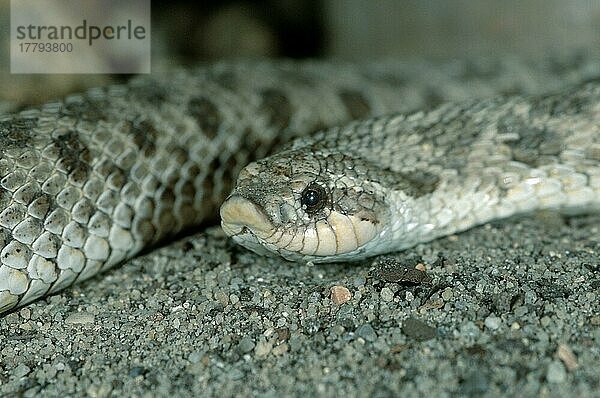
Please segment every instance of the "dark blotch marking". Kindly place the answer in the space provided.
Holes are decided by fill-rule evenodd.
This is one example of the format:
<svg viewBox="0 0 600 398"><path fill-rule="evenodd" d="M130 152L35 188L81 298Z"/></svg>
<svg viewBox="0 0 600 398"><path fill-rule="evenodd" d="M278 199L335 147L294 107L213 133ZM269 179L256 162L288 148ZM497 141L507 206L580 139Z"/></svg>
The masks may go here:
<svg viewBox="0 0 600 398"><path fill-rule="evenodd" d="M205 97L197 97L190 100L187 107L187 113L194 118L197 124L208 138L214 138L216 135L222 122L222 116L216 105Z"/></svg>
<svg viewBox="0 0 600 398"><path fill-rule="evenodd" d="M498 125L498 131L501 133L518 133L519 139L512 141L505 141L505 144L511 147L513 160L526 164L533 167L539 166L542 156L555 156L559 155L563 148L563 144L560 138L555 132L532 127L518 119L512 118L501 120Z"/></svg>
<svg viewBox="0 0 600 398"><path fill-rule="evenodd" d="M5 208L9 206L12 201L12 193L8 191L1 187L0 188L0 211L4 210Z"/></svg>
<svg viewBox="0 0 600 398"><path fill-rule="evenodd" d="M462 70L460 72L460 78L467 81L474 80L478 80L489 81L501 74L501 63L494 61L482 60L468 60L464 62Z"/></svg>
<svg viewBox="0 0 600 398"><path fill-rule="evenodd" d="M262 145L261 141L256 137L253 131L250 127L246 127L243 134L244 146L243 148L248 152L251 156L257 152Z"/></svg>
<svg viewBox="0 0 600 398"><path fill-rule="evenodd" d="M0 249L4 248L7 245L14 239L10 230L0 227ZM4 255L8 257L8 253Z"/></svg>
<svg viewBox="0 0 600 398"><path fill-rule="evenodd" d="M222 87L228 90L235 91L238 86L238 81L236 73L230 70L216 70L212 69L207 72L207 75L211 81L214 81Z"/></svg>
<svg viewBox="0 0 600 398"><path fill-rule="evenodd" d="M388 169L383 169L378 171L373 175L368 177L377 180L385 186L395 190L401 191L414 198L419 198L432 193L437 189L440 179L438 176L429 172L417 170L410 173L405 173L395 172Z"/></svg>
<svg viewBox="0 0 600 398"><path fill-rule="evenodd" d="M154 125L150 121L143 119L145 120L128 121L126 132L131 135L134 143L144 156L149 157L153 156L156 150L156 144L155 144L158 132Z"/></svg>
<svg viewBox="0 0 600 398"><path fill-rule="evenodd" d="M151 105L157 107L164 103L168 98L168 90L155 80L150 80L146 81L143 81L142 84L131 84L129 92L134 98L138 102Z"/></svg>
<svg viewBox="0 0 600 398"><path fill-rule="evenodd" d="M552 56L554 55L549 56L547 62L550 72L559 76L560 76L572 71L580 69L588 59L588 56L582 51L580 52L578 51L568 57Z"/></svg>
<svg viewBox="0 0 600 398"><path fill-rule="evenodd" d="M446 101L446 99L442 93L435 87L427 87L425 90L424 95L425 107L428 109L434 108L440 105Z"/></svg>
<svg viewBox="0 0 600 398"><path fill-rule="evenodd" d="M341 91L340 90L339 95L350 116L354 119L359 119L367 117L371 113L371 108L368 102L364 96L359 92L355 90L345 89Z"/></svg>
<svg viewBox="0 0 600 398"><path fill-rule="evenodd" d="M85 96L87 97L79 97L75 99L70 99L69 102L65 103L61 110L61 114L64 116L69 116L78 119L92 122L96 122L107 119L106 109L110 109L110 105L106 99L93 98Z"/></svg>
<svg viewBox="0 0 600 398"><path fill-rule="evenodd" d="M256 135L250 127L245 127L243 138L244 146L239 150L247 152L246 160L247 162L262 158L266 156L280 151L284 145L289 143L289 140L286 140L284 134L278 134L272 137L272 139L265 139Z"/></svg>
<svg viewBox="0 0 600 398"><path fill-rule="evenodd" d="M567 93L549 96L534 102L531 111L533 114L538 113L547 114L551 116L571 115L575 115L586 112L588 108L598 101L598 95L593 93L590 89L585 87L585 85L580 85L573 90Z"/></svg>
<svg viewBox="0 0 600 398"><path fill-rule="evenodd" d="M268 166L271 174L284 177L288 179L292 177L293 173L292 167L291 164L284 164L280 162L277 162Z"/></svg>
<svg viewBox="0 0 600 398"><path fill-rule="evenodd" d="M192 181L185 181L179 190L178 196L181 197L182 201L187 202L191 202L193 199L195 195L196 191L195 187Z"/></svg>
<svg viewBox="0 0 600 398"><path fill-rule="evenodd" d="M89 150L86 145L82 142L77 133L73 131L70 131L51 140L59 152L59 159L57 167L70 175L71 178L77 181L82 181L86 179L90 170L89 164L91 157Z"/></svg>
<svg viewBox="0 0 600 398"><path fill-rule="evenodd" d="M202 185L202 200L208 205L215 202L211 199L214 199L215 194L218 183L215 183L214 179L215 177L215 171L219 169L222 165L221 159L217 156L211 160L207 168L209 171L208 175L204 179Z"/></svg>
<svg viewBox="0 0 600 398"><path fill-rule="evenodd" d="M189 155L188 150L184 147L177 145L172 148L171 153L172 154L171 159L175 160L179 165L182 165L186 163L190 156Z"/></svg>
<svg viewBox="0 0 600 398"><path fill-rule="evenodd" d="M27 118L15 116L13 119L5 121L0 121L0 141L5 149L20 148L25 148L31 145L31 139L32 129L36 127L38 123L38 118Z"/></svg>
<svg viewBox="0 0 600 398"><path fill-rule="evenodd" d="M279 70L273 73L277 73L279 79L293 86L306 88L313 89L319 87L320 82L322 81L322 77L316 77L311 74L310 71L302 70L300 68L284 69Z"/></svg>
<svg viewBox="0 0 600 398"><path fill-rule="evenodd" d="M166 186L160 191L159 191L157 199L161 202L165 204L169 207L171 207L174 205L176 196L175 194L172 186Z"/></svg>
<svg viewBox="0 0 600 398"><path fill-rule="evenodd" d="M225 171L223 174L221 184L222 182L222 190L221 194L228 194L233 188L235 179L237 176L240 165L238 165L236 160L234 156L230 156L227 160L225 164Z"/></svg>
<svg viewBox="0 0 600 398"><path fill-rule="evenodd" d="M364 70L357 71L362 79L372 84L381 84L387 87L396 87L401 88L405 87L409 83L411 79L406 76L401 76L401 70L397 70L393 73L383 72L380 70L373 70L369 68L365 68Z"/></svg>
<svg viewBox="0 0 600 398"><path fill-rule="evenodd" d="M271 154L276 153L284 148L284 146L289 144L283 135L280 134L276 136L275 135L274 139L268 142L262 142L260 145L261 150L257 157L257 158L261 158L267 155Z"/></svg>
<svg viewBox="0 0 600 398"><path fill-rule="evenodd" d="M292 115L292 107L290 102L286 95L281 90L273 88L269 88L261 91L260 93L262 100L260 107L261 111L266 113L269 117L269 124L276 129L282 130L289 126Z"/></svg>
<svg viewBox="0 0 600 398"><path fill-rule="evenodd" d="M438 176L428 172L422 171L416 171L409 174L404 174L396 173L401 177L396 186L401 188L407 193L417 198L434 192L438 185L440 180Z"/></svg>

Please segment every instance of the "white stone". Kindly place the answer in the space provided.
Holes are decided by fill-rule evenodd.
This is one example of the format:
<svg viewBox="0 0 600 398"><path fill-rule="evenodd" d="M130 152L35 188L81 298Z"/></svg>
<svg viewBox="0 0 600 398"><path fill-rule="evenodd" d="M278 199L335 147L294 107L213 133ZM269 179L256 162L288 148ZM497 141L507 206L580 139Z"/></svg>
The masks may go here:
<svg viewBox="0 0 600 398"><path fill-rule="evenodd" d="M486 318L484 322L485 327L491 330L497 330L500 326L502 321L499 317L492 315L491 315L487 317Z"/></svg>

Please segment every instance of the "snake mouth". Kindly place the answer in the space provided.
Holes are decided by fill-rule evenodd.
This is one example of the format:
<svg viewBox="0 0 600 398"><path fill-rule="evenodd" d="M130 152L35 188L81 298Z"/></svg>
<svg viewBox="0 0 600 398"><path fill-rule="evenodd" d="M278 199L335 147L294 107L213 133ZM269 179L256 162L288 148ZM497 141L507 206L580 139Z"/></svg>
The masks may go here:
<svg viewBox="0 0 600 398"><path fill-rule="evenodd" d="M253 202L239 195L232 195L223 203L220 209L221 223L223 230L227 235L232 236L245 233L249 230L253 233L259 236L269 235L273 230L274 227L260 207Z"/></svg>

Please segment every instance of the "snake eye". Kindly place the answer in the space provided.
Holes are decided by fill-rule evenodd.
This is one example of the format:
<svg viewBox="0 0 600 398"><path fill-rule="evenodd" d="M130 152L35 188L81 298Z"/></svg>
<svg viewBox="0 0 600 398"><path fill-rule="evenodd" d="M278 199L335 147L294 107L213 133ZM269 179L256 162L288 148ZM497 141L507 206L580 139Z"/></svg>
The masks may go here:
<svg viewBox="0 0 600 398"><path fill-rule="evenodd" d="M302 193L301 198L301 205L305 206L307 212L311 213L320 210L325 206L326 202L326 192L324 188L320 185L316 183L312 183L306 187Z"/></svg>

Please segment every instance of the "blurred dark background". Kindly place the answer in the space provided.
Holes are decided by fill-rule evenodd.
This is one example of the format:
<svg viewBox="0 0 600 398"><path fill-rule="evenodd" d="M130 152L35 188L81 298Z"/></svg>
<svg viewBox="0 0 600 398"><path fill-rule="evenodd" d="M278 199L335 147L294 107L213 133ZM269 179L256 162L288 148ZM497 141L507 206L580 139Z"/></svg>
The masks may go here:
<svg viewBox="0 0 600 398"><path fill-rule="evenodd" d="M180 41L176 51L188 60L211 59L232 56L262 56L368 58L377 57L454 57L468 55L487 55L500 52L523 54L536 54L579 47L597 48L600 43L600 2L584 0L477 0L309 0L213 1L193 2L181 1L153 4L154 25L167 37Z"/></svg>
<svg viewBox="0 0 600 398"><path fill-rule="evenodd" d="M600 2L596 0L477 0L296 0L230 1L205 0L198 2L184 1L152 2L152 58L154 71L172 65L190 65L219 59L264 57L321 58L337 58L353 60L370 60L382 58L398 58L407 59L421 57L439 59L510 54L533 57L579 49L596 53L600 46ZM6 103L35 103L92 85L102 84L111 79L123 80L124 76L82 75L10 75L8 66L9 0L0 0L0 97Z"/></svg>

